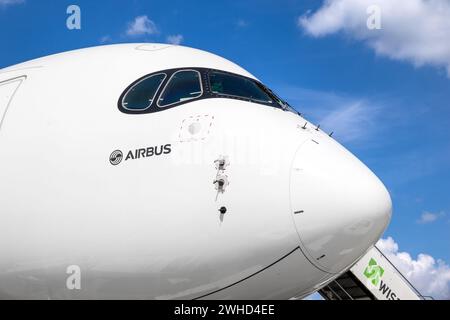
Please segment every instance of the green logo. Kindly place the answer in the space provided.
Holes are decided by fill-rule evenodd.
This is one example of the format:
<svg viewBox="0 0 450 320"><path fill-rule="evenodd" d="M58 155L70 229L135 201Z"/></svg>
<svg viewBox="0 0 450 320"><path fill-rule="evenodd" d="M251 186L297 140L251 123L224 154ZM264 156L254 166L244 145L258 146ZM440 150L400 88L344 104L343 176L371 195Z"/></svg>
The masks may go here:
<svg viewBox="0 0 450 320"><path fill-rule="evenodd" d="M376 261L372 258L371 258L368 265L365 269L364 271L364 275L371 281L373 285L377 286L380 280L384 273L384 269L378 265Z"/></svg>

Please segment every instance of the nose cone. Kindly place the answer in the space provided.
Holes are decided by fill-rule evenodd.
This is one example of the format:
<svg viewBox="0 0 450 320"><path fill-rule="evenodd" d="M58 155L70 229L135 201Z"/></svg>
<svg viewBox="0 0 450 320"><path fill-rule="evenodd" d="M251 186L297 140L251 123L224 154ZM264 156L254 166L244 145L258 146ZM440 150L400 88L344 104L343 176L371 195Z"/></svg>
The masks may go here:
<svg viewBox="0 0 450 320"><path fill-rule="evenodd" d="M301 247L311 262L324 271L335 273L339 272L353 264L371 246L378 240L390 221L392 209L391 197L383 184L366 166L343 147L331 139L308 140L298 149L294 159L291 173L290 192L293 218L300 238Z"/></svg>

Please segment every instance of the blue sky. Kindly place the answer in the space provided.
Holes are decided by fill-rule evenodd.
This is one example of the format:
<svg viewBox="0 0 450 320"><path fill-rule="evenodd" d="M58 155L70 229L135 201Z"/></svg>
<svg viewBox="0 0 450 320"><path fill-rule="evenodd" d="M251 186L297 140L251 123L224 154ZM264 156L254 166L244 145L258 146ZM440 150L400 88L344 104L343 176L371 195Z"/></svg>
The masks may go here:
<svg viewBox="0 0 450 320"><path fill-rule="evenodd" d="M321 124L325 131L335 131L335 137L367 164L385 183L393 198L394 216L384 238L391 236L402 250L409 253L414 262L418 254L425 253L437 259L431 271L441 270L445 284L443 296L450 293L450 196L450 5L448 0L436 0L434 4L421 0L398 0L399 11L384 0L374 0L381 8L382 30L369 30L364 25L368 17L362 5L370 5L366 0L330 0L326 3L318 0L178 1L100 1L0 0L0 68L45 55L83 47L122 42L177 42L221 55L241 65L274 89L309 119ZM66 26L66 9L71 3L81 7L81 30L68 30Z"/></svg>

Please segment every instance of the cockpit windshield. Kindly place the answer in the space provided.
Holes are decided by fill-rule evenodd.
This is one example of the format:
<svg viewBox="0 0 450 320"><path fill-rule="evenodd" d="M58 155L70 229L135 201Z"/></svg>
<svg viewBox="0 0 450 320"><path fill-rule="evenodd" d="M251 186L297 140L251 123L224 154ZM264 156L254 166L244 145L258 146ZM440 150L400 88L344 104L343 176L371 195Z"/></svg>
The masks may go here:
<svg viewBox="0 0 450 320"><path fill-rule="evenodd" d="M241 75L215 69L201 68L178 68L155 72L135 81L122 95L119 101L119 108L122 112L129 113L145 113L156 112L175 107L184 104L204 99L218 98L235 99L255 103L288 111L298 114L287 102L282 99L271 90L257 80Z"/></svg>
<svg viewBox="0 0 450 320"><path fill-rule="evenodd" d="M210 71L209 76L210 86L212 93L220 95L236 97L242 98L258 102L271 103L272 99L264 89L254 80L236 75L221 72L217 71Z"/></svg>
<svg viewBox="0 0 450 320"><path fill-rule="evenodd" d="M268 104L274 104L284 110L298 114L298 112L271 90L255 80L238 75L213 70L209 72L209 79L211 91L214 94L231 98L240 98L252 101L253 102Z"/></svg>

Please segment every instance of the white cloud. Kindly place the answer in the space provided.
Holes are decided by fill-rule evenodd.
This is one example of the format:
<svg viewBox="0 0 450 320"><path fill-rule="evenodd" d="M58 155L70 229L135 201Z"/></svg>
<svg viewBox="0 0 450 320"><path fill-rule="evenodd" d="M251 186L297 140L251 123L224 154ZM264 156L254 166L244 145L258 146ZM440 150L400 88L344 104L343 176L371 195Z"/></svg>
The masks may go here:
<svg viewBox="0 0 450 320"><path fill-rule="evenodd" d="M158 30L154 22L147 17L149 16L144 15L143 16L139 16L135 17L134 21L133 21L128 24L128 28L126 32L127 36L131 36L150 35L157 34Z"/></svg>
<svg viewBox="0 0 450 320"><path fill-rule="evenodd" d="M166 40L168 43L176 45L182 44L181 43L184 39L183 35L179 34L175 35L169 35Z"/></svg>
<svg viewBox="0 0 450 320"><path fill-rule="evenodd" d="M335 132L337 137L339 137L344 142L354 141L365 137L372 132L377 120L375 115L378 111L377 109L363 101L353 101L346 104L338 106L318 122L325 128L329 128Z"/></svg>
<svg viewBox="0 0 450 320"><path fill-rule="evenodd" d="M9 5L20 4L25 2L25 0L0 0L0 7L4 7Z"/></svg>
<svg viewBox="0 0 450 320"><path fill-rule="evenodd" d="M112 40L111 36L107 35L103 36L100 39L100 43L103 44L107 43L112 41Z"/></svg>
<svg viewBox="0 0 450 320"><path fill-rule="evenodd" d="M313 13L309 12L298 19L298 24L309 36L320 37L342 32L355 39L363 41L378 54L397 60L409 61L417 67L425 65L430 65L445 68L450 78L450 1L445 0L326 0L320 9ZM378 5L381 10L381 30L370 30L367 26L367 8L372 5Z"/></svg>
<svg viewBox="0 0 450 320"><path fill-rule="evenodd" d="M434 222L441 218L445 217L446 216L445 212L434 213L426 211L422 213L420 218L417 222L421 224L433 223Z"/></svg>
<svg viewBox="0 0 450 320"><path fill-rule="evenodd" d="M450 266L443 261L434 259L433 257L427 254L419 254L417 259L413 259L409 253L399 251L399 247L392 237L388 237L387 239L380 239L376 245L414 286L418 289L421 294L425 296L431 296L437 299L450 299Z"/></svg>
<svg viewBox="0 0 450 320"><path fill-rule="evenodd" d="M332 92L320 91L302 88L286 86L278 90L281 96L291 103L295 108L305 114L305 117L312 120L315 124L320 124L322 129L327 132L334 132L333 136L343 143L367 141L385 126L384 122L380 121L385 107L374 101L369 101L366 99L349 96Z"/></svg>

